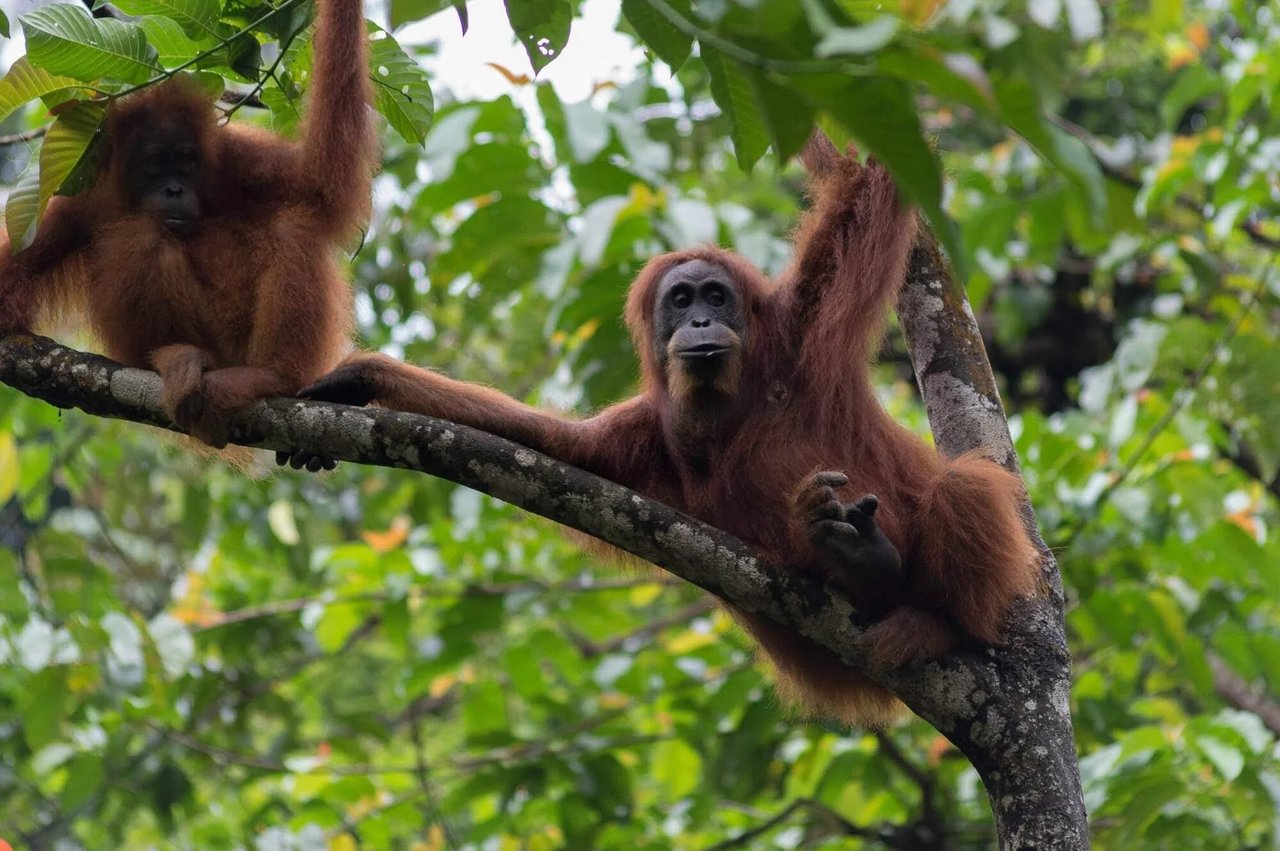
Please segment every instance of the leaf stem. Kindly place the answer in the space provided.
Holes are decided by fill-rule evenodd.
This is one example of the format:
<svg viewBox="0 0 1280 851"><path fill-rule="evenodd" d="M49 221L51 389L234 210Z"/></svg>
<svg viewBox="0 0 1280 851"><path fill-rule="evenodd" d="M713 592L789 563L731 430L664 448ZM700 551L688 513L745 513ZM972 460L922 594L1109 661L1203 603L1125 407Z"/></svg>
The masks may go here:
<svg viewBox="0 0 1280 851"><path fill-rule="evenodd" d="M664 0L646 0L649 6L676 29L705 46L713 48L741 63L763 70L782 74L797 75L829 73L833 72L861 76L873 76L876 72L871 69L842 60L788 60L764 56L718 35L688 19Z"/></svg>

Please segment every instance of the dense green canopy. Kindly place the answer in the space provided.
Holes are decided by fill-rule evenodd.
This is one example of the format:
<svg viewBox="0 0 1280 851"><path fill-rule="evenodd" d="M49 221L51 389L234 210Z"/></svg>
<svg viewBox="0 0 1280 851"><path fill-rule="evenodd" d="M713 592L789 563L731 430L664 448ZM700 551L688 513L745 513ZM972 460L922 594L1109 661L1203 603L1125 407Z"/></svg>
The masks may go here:
<svg viewBox="0 0 1280 851"><path fill-rule="evenodd" d="M387 127L376 215L352 262L363 343L536 402L584 412L632 392L637 367L619 318L628 280L652 253L710 239L777 271L786 261L802 183L791 158L815 122L883 158L947 244L984 328L1043 535L1057 553L1067 591L1076 684L1070 701L1097 848L1256 848L1280 843L1280 750L1280 545L1272 534L1280 492L1280 271L1280 117L1280 8L1273 2L1096 4L1095 0L875 3L856 0L623 0L617 28L649 51L640 66L602 75L591 98L567 103L527 68L495 66L506 95L462 100L420 67L411 29L376 41L371 67ZM241 473L139 426L60 411L0 386L0 838L20 848L353 848L991 848L991 813L973 767L923 722L874 735L797 721L779 707L745 637L697 594L660 574L612 568L541 521L474 492L419 475L350 465L322 477L270 472L267 458ZM20 19L28 53L0 81L0 115L13 135L54 122L41 148L29 132L2 148L9 234L20 240L53 190L81 184L100 109L85 87L119 93L180 66L212 86L255 92L234 117L291 132L311 59L305 6L198 0L117 2L128 21L90 17L79 5L49 5ZM536 67L572 60L583 9L568 0L507 0L510 26ZM927 429L899 336L891 333L877 375L884 405L923 434ZM448 15L455 26L503 13L497 3L391 0L383 25Z"/></svg>

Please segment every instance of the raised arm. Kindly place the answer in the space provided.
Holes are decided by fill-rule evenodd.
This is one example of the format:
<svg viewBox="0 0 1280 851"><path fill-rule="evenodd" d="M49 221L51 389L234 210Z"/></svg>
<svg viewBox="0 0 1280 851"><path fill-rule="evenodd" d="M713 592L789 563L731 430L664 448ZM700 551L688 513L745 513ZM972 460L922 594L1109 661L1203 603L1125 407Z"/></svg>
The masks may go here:
<svg viewBox="0 0 1280 851"><path fill-rule="evenodd" d="M829 359L832 352L847 350L852 358L865 359L881 333L886 312L901 285L916 229L915 211L903 204L889 172L876 162L860 165L853 150L843 157L824 135L816 131L801 155L809 174L812 203L795 236L795 258L785 277L792 321L801 329L801 359Z"/></svg>
<svg viewBox="0 0 1280 851"><path fill-rule="evenodd" d="M40 223L35 239L29 246L14 253L6 239L0 241L0 334L31 330L41 308L55 299L69 294L68 289L84 285L84 270L71 269L81 250L90 244L91 232L77 199L59 196L53 199Z"/></svg>
<svg viewBox="0 0 1280 851"><path fill-rule="evenodd" d="M428 415L494 434L620 483L643 490L654 471L661 432L655 414L641 396L614 406L587 420L575 420L528 406L494 389L477 384L458 381L429 370L406 364L384 355L363 353L350 357L342 366L299 394L306 398L358 405L374 402L385 408Z"/></svg>
<svg viewBox="0 0 1280 851"><path fill-rule="evenodd" d="M367 38L361 0L319 0L319 12L314 41L315 61L303 127L301 179L309 185L316 209L337 231L346 231L358 225L367 217L376 149L371 110L372 101Z"/></svg>

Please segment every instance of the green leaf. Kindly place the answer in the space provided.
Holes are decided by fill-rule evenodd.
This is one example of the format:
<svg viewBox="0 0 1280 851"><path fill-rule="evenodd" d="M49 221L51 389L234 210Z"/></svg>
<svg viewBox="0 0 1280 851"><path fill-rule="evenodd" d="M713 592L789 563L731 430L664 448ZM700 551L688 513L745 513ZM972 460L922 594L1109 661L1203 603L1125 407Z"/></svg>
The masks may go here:
<svg viewBox="0 0 1280 851"><path fill-rule="evenodd" d="M827 32L815 48L816 56L827 57L837 55L861 55L878 51L891 42L899 27L899 20L891 16L884 15L863 25L854 27L840 27Z"/></svg>
<svg viewBox="0 0 1280 851"><path fill-rule="evenodd" d="M691 793L699 786L702 776L702 760L698 752L681 739L669 739L658 743L654 748L652 758L654 779L666 787L667 794L670 800L678 800Z"/></svg>
<svg viewBox="0 0 1280 851"><path fill-rule="evenodd" d="M1211 736L1199 735L1195 737L1196 746L1213 765L1220 775L1227 781L1233 781L1239 776L1244 767L1245 757L1240 751L1219 739Z"/></svg>
<svg viewBox="0 0 1280 851"><path fill-rule="evenodd" d="M71 759L67 766L67 779L60 793L60 802L62 806L73 810L92 799L101 789L105 774L102 756L94 753L80 753Z"/></svg>
<svg viewBox="0 0 1280 851"><path fill-rule="evenodd" d="M753 82L747 70L735 61L704 45L701 55L710 75L712 97L730 120L731 134L739 166L745 171L749 171L765 152L769 143L769 135L764 123L764 118L756 105Z"/></svg>
<svg viewBox="0 0 1280 851"><path fill-rule="evenodd" d="M1164 96L1160 102L1159 107L1161 118L1167 129L1173 130L1186 111L1198 101L1208 96L1220 93L1224 87L1224 80L1211 67L1198 63L1187 66L1180 72L1173 86Z"/></svg>
<svg viewBox="0 0 1280 851"><path fill-rule="evenodd" d="M811 134L814 126L814 109L806 99L797 95L792 87L773 80L765 73L750 69L749 73L756 101L768 128L775 151L780 161L785 161L801 150Z"/></svg>
<svg viewBox="0 0 1280 851"><path fill-rule="evenodd" d="M536 75L543 68L560 55L568 41L573 15L570 6L563 0L506 0L505 4L510 25L525 49Z"/></svg>
<svg viewBox="0 0 1280 851"><path fill-rule="evenodd" d="M151 15L138 20L138 24L157 53L157 61L162 67L171 68L186 63L199 53L215 46L218 42L212 37L192 39L178 23L167 17Z"/></svg>
<svg viewBox="0 0 1280 851"><path fill-rule="evenodd" d="M148 43L144 32L136 25L108 18L94 19L83 6L59 3L47 6L21 16L29 57L33 65L89 83L105 77L136 83L150 79L156 69L156 52Z"/></svg>
<svg viewBox="0 0 1280 851"><path fill-rule="evenodd" d="M11 31L9 19L3 10L0 10L0 37L6 38L6 39L11 37Z"/></svg>
<svg viewBox="0 0 1280 851"><path fill-rule="evenodd" d="M670 66L673 71L678 70L688 58L692 49L692 38L675 27L664 17L657 13L646 0L622 0L622 12L635 31L663 62ZM668 0L671 6L688 19L692 14L690 0Z"/></svg>
<svg viewBox="0 0 1280 851"><path fill-rule="evenodd" d="M24 738L32 751L38 751L58 739L69 695L67 680L68 670L61 666L48 667L33 675L16 693L17 710L22 722Z"/></svg>
<svg viewBox="0 0 1280 851"><path fill-rule="evenodd" d="M395 29L406 24L422 20L452 6L461 6L465 15L465 4L454 0L390 0L388 7L390 26ZM464 25L463 34L466 34Z"/></svg>
<svg viewBox="0 0 1280 851"><path fill-rule="evenodd" d="M0 121L5 120L17 110L27 103L53 93L78 86L78 81L70 77L53 74L42 68L34 67L26 56L18 58L0 81Z"/></svg>
<svg viewBox="0 0 1280 851"><path fill-rule="evenodd" d="M905 197L919 206L930 221L940 241L947 251L959 277L963 277L963 257L957 227L942 209L942 184L940 167L935 152L926 140L916 111L912 87L903 81L887 77L866 77L853 80L841 75L824 75L802 79L798 81L813 98L817 105L828 112L853 135L867 152L874 155L889 168Z"/></svg>
<svg viewBox="0 0 1280 851"><path fill-rule="evenodd" d="M218 0L111 0L112 4L126 14L133 16L162 16L173 21L184 31L190 35L197 38L214 34L214 26L220 19L222 12L222 3Z"/></svg>
<svg viewBox="0 0 1280 851"><path fill-rule="evenodd" d="M1062 170L1089 203L1090 213L1098 221L1106 208L1107 198L1104 179L1096 159L1083 142L1047 121L1035 91L1028 80L1018 77L1008 77L996 83L995 90L1003 121L1032 145L1049 162Z"/></svg>
<svg viewBox="0 0 1280 851"><path fill-rule="evenodd" d="M498 743L510 739L505 692L497 682L490 680L470 685L466 690L462 706L463 722L468 740L478 743Z"/></svg>
<svg viewBox="0 0 1280 851"><path fill-rule="evenodd" d="M913 44L899 44L878 54L876 58L876 67L885 73L910 82L922 84L937 96L969 106L986 116L998 116L990 82L981 65L965 53L942 54L933 49Z"/></svg>
<svg viewBox="0 0 1280 851"><path fill-rule="evenodd" d="M82 161L90 155L106 111L104 103L85 101L61 111L44 139L39 156L39 195L37 216L42 215L51 197L60 190Z"/></svg>
<svg viewBox="0 0 1280 851"><path fill-rule="evenodd" d="M5 226L11 245L26 247L34 234L33 226L38 216L40 200L39 162L30 164L10 191L5 208Z"/></svg>
<svg viewBox="0 0 1280 851"><path fill-rule="evenodd" d="M375 103L379 111L406 142L424 144L434 118L434 100L425 71L403 51L395 39L376 25L369 24L371 42L369 62L371 75L374 82Z"/></svg>
<svg viewBox="0 0 1280 851"><path fill-rule="evenodd" d="M12 433L5 431L0 433L0 505L7 504L16 492L20 479L21 466L16 444Z"/></svg>
<svg viewBox="0 0 1280 851"><path fill-rule="evenodd" d="M344 602L336 602L325 607L314 627L314 634L317 645L326 653L334 653L341 649L355 630L361 626L371 606Z"/></svg>

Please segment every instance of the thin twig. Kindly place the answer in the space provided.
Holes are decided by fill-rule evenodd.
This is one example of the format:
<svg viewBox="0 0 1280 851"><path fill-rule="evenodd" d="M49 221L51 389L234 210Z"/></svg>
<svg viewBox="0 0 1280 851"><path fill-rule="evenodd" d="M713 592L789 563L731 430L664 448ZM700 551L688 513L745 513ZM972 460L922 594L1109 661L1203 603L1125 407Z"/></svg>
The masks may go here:
<svg viewBox="0 0 1280 851"><path fill-rule="evenodd" d="M743 846L779 826L799 810L806 810L826 822L840 834L878 841L893 848L899 844L896 830L890 825L873 828L864 828L855 824L825 804L812 798L796 798L776 814L758 825L733 837L708 847L705 851L726 851Z"/></svg>
<svg viewBox="0 0 1280 851"><path fill-rule="evenodd" d="M421 717L413 717L409 723L409 733L414 748L415 770L414 774L423 798L422 812L426 823L438 825L442 833L443 847L447 849L458 847L458 842L440 807L435 788L430 776L421 728Z"/></svg>
<svg viewBox="0 0 1280 851"><path fill-rule="evenodd" d="M0 135L0 146L5 146L33 141L41 137L47 133L49 127L45 126L28 131L12 134L4 135Z"/></svg>
<svg viewBox="0 0 1280 851"><path fill-rule="evenodd" d="M919 823L934 841L940 841L943 835L944 825L942 816L937 805L936 782L933 775L910 760L886 731L876 731L875 735L880 750L919 788L921 797L921 811Z"/></svg>

